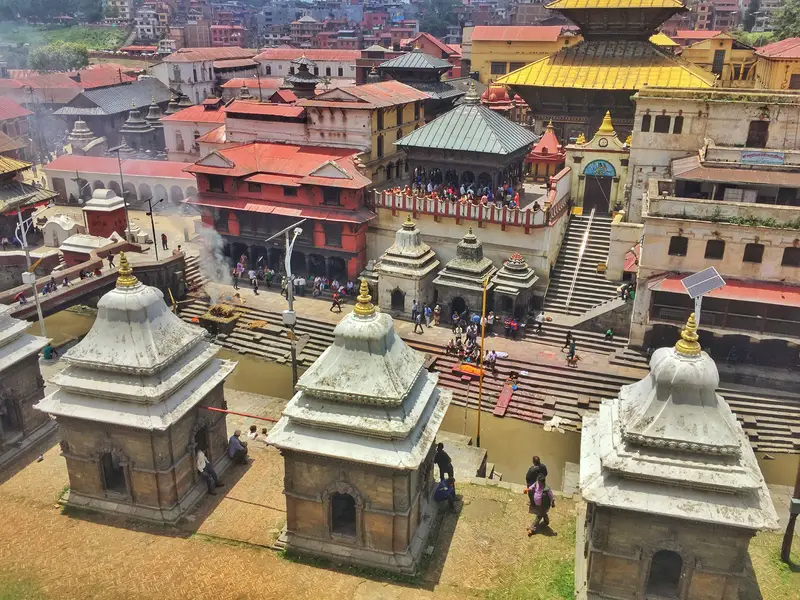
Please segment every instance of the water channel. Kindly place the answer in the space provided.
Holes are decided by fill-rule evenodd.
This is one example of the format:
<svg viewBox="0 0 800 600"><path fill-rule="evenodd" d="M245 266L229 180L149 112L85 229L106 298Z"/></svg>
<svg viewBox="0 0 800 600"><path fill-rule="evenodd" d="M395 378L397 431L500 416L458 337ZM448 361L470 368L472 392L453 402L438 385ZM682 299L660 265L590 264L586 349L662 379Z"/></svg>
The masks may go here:
<svg viewBox="0 0 800 600"><path fill-rule="evenodd" d="M504 481L524 484L524 476L534 454L538 454L549 469L548 483L556 489L560 489L565 462L579 463L580 451L580 435L573 432L546 432L540 426L512 418L499 418L484 412L481 419L481 444L488 452L488 459L503 476ZM256 357L222 349L218 355L222 358L238 361L238 366L226 382L226 388L287 399L292 396L291 366L265 361ZM45 318L45 324L48 335L57 347L86 335L95 319L91 311L76 312L64 311ZM771 454L758 453L757 458L763 474L769 484L793 486L800 457L796 454ZM452 405L446 415L441 429L449 432L468 435L475 439L477 430L477 410ZM39 335L39 326L35 323L28 328L31 334Z"/></svg>

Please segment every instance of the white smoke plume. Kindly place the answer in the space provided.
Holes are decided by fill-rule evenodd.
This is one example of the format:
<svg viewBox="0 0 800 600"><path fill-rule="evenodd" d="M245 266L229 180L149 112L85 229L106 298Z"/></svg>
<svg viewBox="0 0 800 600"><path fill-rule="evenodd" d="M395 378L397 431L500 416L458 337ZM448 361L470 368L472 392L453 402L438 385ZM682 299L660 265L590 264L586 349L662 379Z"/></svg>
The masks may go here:
<svg viewBox="0 0 800 600"><path fill-rule="evenodd" d="M199 262L201 273L205 277L211 282L226 285L233 285L231 268L224 254L224 240L214 229L204 226L198 226L196 231L200 239L200 253Z"/></svg>

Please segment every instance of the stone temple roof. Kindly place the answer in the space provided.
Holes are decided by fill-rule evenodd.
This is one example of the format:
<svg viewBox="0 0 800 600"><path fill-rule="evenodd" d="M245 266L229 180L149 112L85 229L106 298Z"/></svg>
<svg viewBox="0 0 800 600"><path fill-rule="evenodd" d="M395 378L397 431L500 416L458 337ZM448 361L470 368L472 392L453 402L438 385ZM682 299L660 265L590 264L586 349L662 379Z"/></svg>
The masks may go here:
<svg viewBox="0 0 800 600"><path fill-rule="evenodd" d="M0 305L0 371L4 371L13 367L19 362L40 351L47 343L47 338L30 335L26 331L30 323L10 316L11 306Z"/></svg>
<svg viewBox="0 0 800 600"><path fill-rule="evenodd" d="M491 290L494 284L491 280L497 269L489 258L484 257L482 244L474 234L471 227L467 233L457 245L456 257L447 263L444 269L440 271L433 283L435 285L456 287L473 291L483 291L483 280L491 278L486 290Z"/></svg>
<svg viewBox="0 0 800 600"><path fill-rule="evenodd" d="M391 316L381 313L372 305L366 281L362 279L360 294L353 312L344 317L334 330L334 342L300 378L296 387L297 392L286 407L280 420L269 433L268 442L283 451L290 450L399 469L417 469L430 450L451 398L451 393L437 388L438 375L425 369L423 355L407 346L395 331Z"/></svg>
<svg viewBox="0 0 800 600"><path fill-rule="evenodd" d="M605 506L709 523L721 524L755 530L776 528L777 517L750 443L724 399L715 392L720 379L715 363L700 347L693 313L675 348L661 348L652 355L650 375L638 382L621 388L618 398L603 401L599 413L584 416L581 449L580 486L585 500Z"/></svg>
<svg viewBox="0 0 800 600"><path fill-rule="evenodd" d="M421 240L421 233L409 215L401 228L396 234L395 243L387 249L380 259L377 267L378 273L417 278L422 278L438 267L440 263L432 249Z"/></svg>
<svg viewBox="0 0 800 600"><path fill-rule="evenodd" d="M517 296L521 293L532 288L539 279L532 268L530 268L522 256L518 253L513 253L509 259L505 261L503 265L497 272L492 279L495 293L501 293L510 296Z"/></svg>
<svg viewBox="0 0 800 600"><path fill-rule="evenodd" d="M225 379L235 367L235 363L214 358L219 348L206 341L204 329L185 323L166 306L161 290L144 285L135 278L124 254L120 252L120 267L116 288L104 295L99 302L97 320L83 340L64 354L62 358L69 366L51 380L60 389L41 401L35 408L56 416L65 416L144 429L165 429L179 419Z"/></svg>

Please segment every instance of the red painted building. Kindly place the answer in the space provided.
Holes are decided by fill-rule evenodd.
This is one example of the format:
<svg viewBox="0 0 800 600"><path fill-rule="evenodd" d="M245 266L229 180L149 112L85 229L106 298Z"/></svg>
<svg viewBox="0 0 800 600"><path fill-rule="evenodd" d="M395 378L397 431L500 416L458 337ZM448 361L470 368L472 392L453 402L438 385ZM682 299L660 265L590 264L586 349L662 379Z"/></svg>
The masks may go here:
<svg viewBox="0 0 800 600"><path fill-rule="evenodd" d="M245 39L245 27L234 25L213 25L210 27L211 43L211 47L242 47Z"/></svg>
<svg viewBox="0 0 800 600"><path fill-rule="evenodd" d="M298 237L292 259L292 271L299 274L325 274L331 277L355 279L366 265L367 224L376 215L365 206L367 187L372 183L356 169L355 158L357 150L255 142L213 152L185 169L196 176L198 193L184 202L200 208L203 223L217 231L226 241L226 254L232 261L245 253L251 265L266 264L279 272L283 270L284 242L282 237L266 245L264 239L302 219L308 219L301 226L303 233Z"/></svg>

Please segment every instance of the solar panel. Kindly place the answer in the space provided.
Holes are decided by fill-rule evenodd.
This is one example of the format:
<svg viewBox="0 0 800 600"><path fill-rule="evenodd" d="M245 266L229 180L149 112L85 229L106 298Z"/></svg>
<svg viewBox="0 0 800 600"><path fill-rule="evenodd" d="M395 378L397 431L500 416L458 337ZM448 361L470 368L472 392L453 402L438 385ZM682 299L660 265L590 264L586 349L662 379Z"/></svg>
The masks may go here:
<svg viewBox="0 0 800 600"><path fill-rule="evenodd" d="M714 267L710 267L702 271L686 277L681 281L690 297L694 299L724 286L726 283Z"/></svg>

